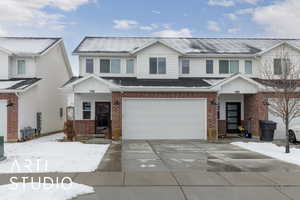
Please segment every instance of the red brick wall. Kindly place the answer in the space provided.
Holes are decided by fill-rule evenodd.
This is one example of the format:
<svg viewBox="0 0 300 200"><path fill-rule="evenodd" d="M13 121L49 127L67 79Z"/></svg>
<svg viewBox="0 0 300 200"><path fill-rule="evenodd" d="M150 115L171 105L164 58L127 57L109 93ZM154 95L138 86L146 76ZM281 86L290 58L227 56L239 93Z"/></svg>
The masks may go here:
<svg viewBox="0 0 300 200"><path fill-rule="evenodd" d="M7 108L7 140L10 141L17 141L18 139L18 97L13 93L0 93L0 99L3 100L8 100L9 103L13 103L13 106Z"/></svg>
<svg viewBox="0 0 300 200"><path fill-rule="evenodd" d="M75 120L74 124L75 130L75 134L78 135L82 135L95 134L95 120Z"/></svg>
<svg viewBox="0 0 300 200"><path fill-rule="evenodd" d="M216 105L211 104L210 102L212 101L216 101L216 93L194 92L122 92L124 93L117 92L113 92L112 95L112 131L114 134L117 129L121 130L122 128L122 97L137 98L207 98L207 129L217 129L217 124ZM117 104L114 102L118 102Z"/></svg>

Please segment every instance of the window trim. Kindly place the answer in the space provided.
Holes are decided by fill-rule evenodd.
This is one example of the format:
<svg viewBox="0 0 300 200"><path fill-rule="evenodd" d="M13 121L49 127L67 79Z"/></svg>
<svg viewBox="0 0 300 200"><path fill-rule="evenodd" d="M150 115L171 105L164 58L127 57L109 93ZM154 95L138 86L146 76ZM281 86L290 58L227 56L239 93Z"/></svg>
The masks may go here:
<svg viewBox="0 0 300 200"><path fill-rule="evenodd" d="M253 61L251 60L245 60L244 71L245 74L252 75L253 73ZM247 73L246 67L247 67L246 63L249 62L251 63L251 73Z"/></svg>
<svg viewBox="0 0 300 200"><path fill-rule="evenodd" d="M206 63L205 61L206 67L206 74L214 74L214 60L212 59L206 59ZM212 63L212 72L210 73L208 73L208 69L207 71L208 67L207 69L208 65L208 61L211 61Z"/></svg>
<svg viewBox="0 0 300 200"><path fill-rule="evenodd" d="M100 58L99 61L99 66L100 64L99 68L100 66L99 73L102 74L121 74L122 72L122 59L120 58ZM118 73L112 72L112 60L119 60L120 62L120 66L119 64L120 68L120 71ZM109 60L109 72L101 72L101 60Z"/></svg>
<svg viewBox="0 0 300 200"><path fill-rule="evenodd" d="M219 60L219 74L230 74L239 73L240 71L240 60L238 59L223 59ZM220 67L220 62L223 61L227 61L228 63L228 71L227 69L228 73L221 73L220 70L221 72ZM238 72L231 72L231 70L230 63L234 61L237 61L238 63Z"/></svg>
<svg viewBox="0 0 300 200"><path fill-rule="evenodd" d="M132 59L128 58L130 59L126 59L126 74L134 74L135 72L135 68L134 70L135 64L135 59L131 58ZM132 61L133 65L132 66L132 72L128 72L128 61Z"/></svg>
<svg viewBox="0 0 300 200"><path fill-rule="evenodd" d="M91 120L92 118L92 102L90 101L82 101L82 120ZM90 105L90 110L85 110L84 107L84 103L89 103ZM88 118L84 118L84 112L89 112L90 113L90 117Z"/></svg>
<svg viewBox="0 0 300 200"><path fill-rule="evenodd" d="M16 63L17 67L16 74L19 75L26 75L26 59L17 59ZM19 73L19 61L24 61L24 73Z"/></svg>
<svg viewBox="0 0 300 200"><path fill-rule="evenodd" d="M185 74L190 74L190 59L182 59L181 62L181 73L187 75ZM185 67L188 69L187 72L184 72L183 70L184 66L183 65L184 61L188 61L188 67Z"/></svg>
<svg viewBox="0 0 300 200"><path fill-rule="evenodd" d="M166 57L149 57L149 74L152 75L163 75L167 74L167 61ZM159 70L159 59L164 59L165 62L163 63L165 63L164 68L165 66L164 73L160 73ZM156 59L156 73L151 73L151 64L150 60L152 59Z"/></svg>
<svg viewBox="0 0 300 200"><path fill-rule="evenodd" d="M95 68L94 65L95 61L94 63L94 58L86 58L85 61L85 73L93 74L95 70L93 69ZM92 60L93 63L92 68L92 72L87 72L87 60Z"/></svg>
<svg viewBox="0 0 300 200"><path fill-rule="evenodd" d="M282 75L285 71L286 70L282 64L284 63L282 62L287 62L282 60L286 60L290 63L291 63L291 59L287 58L274 58L273 61L273 73L274 75L278 75L278 76ZM280 62L280 73L275 73L275 60L279 60Z"/></svg>

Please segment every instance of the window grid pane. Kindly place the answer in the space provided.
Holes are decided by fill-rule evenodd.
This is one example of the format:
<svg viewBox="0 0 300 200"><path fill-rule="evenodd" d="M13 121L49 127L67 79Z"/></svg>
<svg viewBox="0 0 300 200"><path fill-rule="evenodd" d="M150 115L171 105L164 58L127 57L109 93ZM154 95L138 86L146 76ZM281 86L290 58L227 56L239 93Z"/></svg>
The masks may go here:
<svg viewBox="0 0 300 200"><path fill-rule="evenodd" d="M157 58L150 58L149 63L150 61L149 66L150 64L150 74L156 74L157 72Z"/></svg>
<svg viewBox="0 0 300 200"><path fill-rule="evenodd" d="M252 61L250 60L246 61L245 62L245 74L252 74Z"/></svg>
<svg viewBox="0 0 300 200"><path fill-rule="evenodd" d="M166 59L164 58L158 58L158 74L165 74L166 72Z"/></svg>
<svg viewBox="0 0 300 200"><path fill-rule="evenodd" d="M106 59L101 59L100 62L100 73L110 73L110 60Z"/></svg>
<svg viewBox="0 0 300 200"><path fill-rule="evenodd" d="M182 60L182 74L189 74L190 72L190 61L188 60Z"/></svg>
<svg viewBox="0 0 300 200"><path fill-rule="evenodd" d="M17 74L22 75L20 74L25 74L26 73L25 68L25 60L18 60L17 63L18 67L17 70Z"/></svg>
<svg viewBox="0 0 300 200"><path fill-rule="evenodd" d="M94 71L94 66L93 59L86 59L86 73L93 73Z"/></svg>
<svg viewBox="0 0 300 200"><path fill-rule="evenodd" d="M239 73L239 61L237 60L234 60L230 61L230 73Z"/></svg>
<svg viewBox="0 0 300 200"><path fill-rule="evenodd" d="M281 59L274 59L274 74L277 75L281 75L282 74L282 70Z"/></svg>
<svg viewBox="0 0 300 200"><path fill-rule="evenodd" d="M209 74L213 74L213 60L206 60L206 73Z"/></svg>
<svg viewBox="0 0 300 200"><path fill-rule="evenodd" d="M83 116L82 114L83 119L91 119L91 103L89 102L83 102L82 107L82 108L83 114L82 112Z"/></svg>
<svg viewBox="0 0 300 200"><path fill-rule="evenodd" d="M111 62L111 73L120 73L120 59L112 59Z"/></svg>
<svg viewBox="0 0 300 200"><path fill-rule="evenodd" d="M229 61L227 60L220 60L219 63L219 73L222 74L228 74L229 72Z"/></svg>
<svg viewBox="0 0 300 200"><path fill-rule="evenodd" d="M128 61L127 59L126 68L126 72L127 74L131 74L134 73L134 60L133 59L129 59Z"/></svg>

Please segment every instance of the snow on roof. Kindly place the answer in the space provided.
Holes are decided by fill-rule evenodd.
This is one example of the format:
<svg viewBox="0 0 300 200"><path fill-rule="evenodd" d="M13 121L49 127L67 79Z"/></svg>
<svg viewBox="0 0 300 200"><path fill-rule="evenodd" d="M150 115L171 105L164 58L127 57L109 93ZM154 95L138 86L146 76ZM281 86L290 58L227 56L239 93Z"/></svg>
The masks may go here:
<svg viewBox="0 0 300 200"><path fill-rule="evenodd" d="M27 88L37 82L41 80L42 79L34 78L27 78L25 79L16 79L0 80L0 91L3 90L22 90Z"/></svg>
<svg viewBox="0 0 300 200"><path fill-rule="evenodd" d="M292 39L270 39L248 38L168 38L146 37L85 37L73 53L98 53L113 52L119 53L121 52L128 53L137 49L152 41L160 40L174 48L178 49L186 54L251 54L255 54L273 47L275 45L286 41L291 44L297 46L295 47L300 47L300 40Z"/></svg>
<svg viewBox="0 0 300 200"><path fill-rule="evenodd" d="M37 55L42 53L45 51L59 40L61 39L59 38L42 38L22 37L0 37L0 48L1 48L10 52L14 54L21 55L33 55L31 54Z"/></svg>

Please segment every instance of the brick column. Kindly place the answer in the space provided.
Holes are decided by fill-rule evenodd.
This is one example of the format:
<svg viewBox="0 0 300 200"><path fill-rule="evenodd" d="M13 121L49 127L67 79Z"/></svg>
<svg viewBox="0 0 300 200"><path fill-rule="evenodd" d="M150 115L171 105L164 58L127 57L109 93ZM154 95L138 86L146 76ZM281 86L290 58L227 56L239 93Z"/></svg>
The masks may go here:
<svg viewBox="0 0 300 200"><path fill-rule="evenodd" d="M13 142L18 141L18 97L13 93L4 93L0 94L0 99L3 100L7 100L8 102L13 104L13 106L7 107L7 140Z"/></svg>

